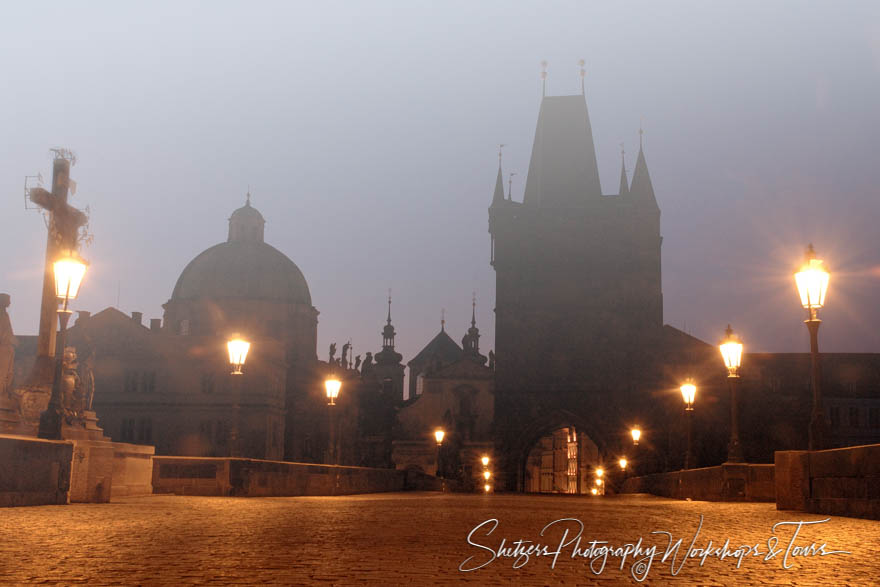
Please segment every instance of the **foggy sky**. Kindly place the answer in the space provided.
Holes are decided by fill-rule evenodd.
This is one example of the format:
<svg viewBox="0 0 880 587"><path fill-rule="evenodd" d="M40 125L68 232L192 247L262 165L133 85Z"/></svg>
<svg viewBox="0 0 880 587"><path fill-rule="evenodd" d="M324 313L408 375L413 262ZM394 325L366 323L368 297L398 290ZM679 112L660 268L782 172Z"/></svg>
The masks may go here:
<svg viewBox="0 0 880 587"><path fill-rule="evenodd" d="M40 213L24 210L23 177L41 172L51 181L51 146L71 147L80 159L71 172L79 187L71 204L90 207L93 243L82 252L92 265L75 308L96 312L110 305L158 318L183 267L199 252L226 239L227 219L251 187L253 205L266 217L266 241L288 255L306 275L319 316L319 356L324 359L329 342L352 340L355 354L380 350L387 288L393 288L397 348L407 362L438 331L442 307L453 339L460 340L470 321L471 292L476 290L482 352L493 348L494 273L489 265L487 211L495 181L497 143L504 143L504 174L514 172L513 197L521 201L540 99L539 61L549 60L548 95L579 93L577 60L587 60L586 92L604 193L617 193L621 142L625 143L627 167L634 168L640 121L644 124L646 157L662 213L664 321L714 343L730 321L752 351L808 351L807 335L791 275L811 240L833 272L819 345L823 351L880 351L880 214L878 144L880 132L880 12L875 3L737 2L720 3L448 2L434 4L402 2L5 3L0 21L0 218L0 290L12 294L11 318L17 334L35 334L46 236Z"/></svg>

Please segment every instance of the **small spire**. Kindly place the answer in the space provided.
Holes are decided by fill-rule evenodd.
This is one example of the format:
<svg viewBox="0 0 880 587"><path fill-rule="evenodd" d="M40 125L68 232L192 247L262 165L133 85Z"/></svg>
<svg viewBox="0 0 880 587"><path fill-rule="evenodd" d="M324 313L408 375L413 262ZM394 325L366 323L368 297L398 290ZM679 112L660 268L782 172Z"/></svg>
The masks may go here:
<svg viewBox="0 0 880 587"><path fill-rule="evenodd" d="M643 118L640 122L639 133L639 144L640 152L643 148L643 137L644 133L643 126Z"/></svg>
<svg viewBox="0 0 880 587"><path fill-rule="evenodd" d="M392 291L389 287L388 294L388 307L387 324L390 325L391 323L391 307L392 299L391 295Z"/></svg>
<svg viewBox="0 0 880 587"><path fill-rule="evenodd" d="M508 200L512 202L512 177L518 174L514 173L516 172L511 172L509 175L508 184L509 182L508 196Z"/></svg>
<svg viewBox="0 0 880 587"><path fill-rule="evenodd" d="M502 150L505 145L503 144L499 144L498 157L499 162L495 188L492 201L492 205L502 202L504 198L502 168L501 164L502 160Z"/></svg>
<svg viewBox="0 0 880 587"><path fill-rule="evenodd" d="M445 308L441 308L441 332L445 332Z"/></svg>
<svg viewBox="0 0 880 587"><path fill-rule="evenodd" d="M585 63L585 59L580 59L578 63L579 67L579 75L580 75L582 95L585 95L585 82L584 84L585 76L585 68L584 70Z"/></svg>
<svg viewBox="0 0 880 587"><path fill-rule="evenodd" d="M545 59L541 63L542 69L541 73L542 85L542 97L546 97L546 90L547 68L548 63Z"/></svg>
<svg viewBox="0 0 880 587"><path fill-rule="evenodd" d="M250 187L248 185L248 189L246 195L246 201L245 206L250 207L251 205L250 201L251 199Z"/></svg>
<svg viewBox="0 0 880 587"><path fill-rule="evenodd" d="M629 194L629 188L627 175L627 171L625 165L625 153L624 144L622 143L620 144L621 150L621 156L622 164L621 169L620 186L619 193L622 197Z"/></svg>
<svg viewBox="0 0 880 587"><path fill-rule="evenodd" d="M471 326L474 327L476 326L475 319L476 293L475 290L473 293L472 291L472 319Z"/></svg>

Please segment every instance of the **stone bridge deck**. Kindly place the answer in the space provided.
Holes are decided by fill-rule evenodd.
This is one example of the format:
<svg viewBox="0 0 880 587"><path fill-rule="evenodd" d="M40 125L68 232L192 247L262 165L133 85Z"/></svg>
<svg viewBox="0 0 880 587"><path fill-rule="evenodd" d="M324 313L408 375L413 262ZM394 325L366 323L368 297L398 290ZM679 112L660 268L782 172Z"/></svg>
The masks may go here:
<svg viewBox="0 0 880 587"><path fill-rule="evenodd" d="M433 493L406 493L335 497L235 498L157 496L122 499L109 504L10 508L0 511L0 581L4 584L52 583L127 584L383 584L425 584L469 582L475 584L633 584L631 555L621 571L619 558L610 557L602 574L593 574L583 558L571 558L574 546L565 547L553 569L550 556L532 557L520 569L513 569L514 558L499 559L474 572L462 573L457 568L470 556L475 566L492 558L486 549L467 545L468 532L486 519L497 518L500 524L491 535L481 534L473 541L495 549L505 536L509 548L516 539L541 541L556 550L564 528L554 525L543 539L539 534L544 525L561 518L579 518L585 526L580 550L588 549L588 540L605 540L618 545L643 538L643 546L657 545L665 550L666 538L650 535L652 530L665 530L682 539L682 554L693 538L701 514L705 517L695 547L720 546L730 537L732 550L742 544L757 545L764 555L745 558L738 570L734 558L700 560L676 558L674 577L670 560L663 562L659 553L648 572L648 584L714 584L875 585L880 571L880 521L832 517L827 523L803 527L795 543L798 547L827 543L826 550L848 550L851 554L791 558L789 570L782 567L792 528L778 530L780 554L766 561L767 541L776 522L826 519L812 514L776 511L774 504L687 502L638 495L608 498L508 495L456 495Z"/></svg>

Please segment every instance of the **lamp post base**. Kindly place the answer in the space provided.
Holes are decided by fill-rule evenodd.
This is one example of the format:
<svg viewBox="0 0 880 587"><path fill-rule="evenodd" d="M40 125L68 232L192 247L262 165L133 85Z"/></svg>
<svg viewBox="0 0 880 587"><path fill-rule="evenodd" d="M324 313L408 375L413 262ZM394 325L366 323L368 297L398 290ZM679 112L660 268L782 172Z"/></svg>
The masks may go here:
<svg viewBox="0 0 880 587"><path fill-rule="evenodd" d="M726 462L731 463L741 463L745 462L745 461L740 443L737 441L731 441L728 446L728 457Z"/></svg>

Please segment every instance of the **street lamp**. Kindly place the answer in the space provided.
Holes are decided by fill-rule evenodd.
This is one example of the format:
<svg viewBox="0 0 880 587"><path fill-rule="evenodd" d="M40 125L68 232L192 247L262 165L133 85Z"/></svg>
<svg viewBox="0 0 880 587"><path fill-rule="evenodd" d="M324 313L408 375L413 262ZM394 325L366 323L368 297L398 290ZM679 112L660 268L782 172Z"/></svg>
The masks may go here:
<svg viewBox="0 0 880 587"><path fill-rule="evenodd" d="M231 375L243 375L242 369L245 363L250 347L250 342L244 339L236 332L227 342L227 347L229 362L232 368ZM238 379L234 387L235 401L233 405L233 423L230 436L230 456L237 457L242 456L240 435L241 421L240 414L241 392L241 379Z"/></svg>
<svg viewBox="0 0 880 587"><path fill-rule="evenodd" d="M484 468L487 467L490 461L490 458L487 456L485 455L481 457L481 462Z"/></svg>
<svg viewBox="0 0 880 587"><path fill-rule="evenodd" d="M445 436L445 432L443 428L437 427L434 432L434 436L436 443L436 465L435 476L440 477L441 470L440 466L441 446L443 442Z"/></svg>
<svg viewBox="0 0 880 587"><path fill-rule="evenodd" d="M484 479L487 481L491 478L491 472L489 471L484 471L483 474Z"/></svg>
<svg viewBox="0 0 880 587"><path fill-rule="evenodd" d="M250 342L243 339L236 333L227 343L227 347L229 358L229 362L233 369L232 372L233 375L242 375L242 367L244 366L250 347Z"/></svg>
<svg viewBox="0 0 880 587"><path fill-rule="evenodd" d="M626 458L620 458L619 461L619 465L621 469L621 470L626 471L627 466L628 462Z"/></svg>
<svg viewBox="0 0 880 587"><path fill-rule="evenodd" d="M687 436L687 450L685 460L684 469L690 469L692 464L692 439L693 435L692 433L693 405L697 389L693 382L689 380L683 384L680 388L681 393L686 406Z"/></svg>
<svg viewBox="0 0 880 587"><path fill-rule="evenodd" d="M633 440L633 444L634 446L638 446L641 435L641 430L637 427L633 427L630 432Z"/></svg>
<svg viewBox="0 0 880 587"><path fill-rule="evenodd" d="M595 473L598 478L601 478L604 474L604 469L600 467L596 469Z"/></svg>
<svg viewBox="0 0 880 587"><path fill-rule="evenodd" d="M57 347L61 350L56 352L56 359L55 370L50 400L46 410L41 413L38 434L38 438L60 440L62 436L63 408L63 402L61 386L64 351L66 343L66 331L72 312L68 309L69 301L76 298L82 281L88 265L74 253L69 253L53 264L56 296L63 307L57 310L60 326Z"/></svg>
<svg viewBox="0 0 880 587"><path fill-rule="evenodd" d="M808 311L808 319L804 321L810 334L811 354L811 378L813 393L813 405L809 436L809 450L821 450L825 444L825 419L822 405L821 382L821 366L819 361L818 340L818 332L821 322L817 314L819 309L823 307L830 277L829 272L824 268L822 260L818 259L811 243L806 252L806 261L799 272L794 275L802 306Z"/></svg>
<svg viewBox="0 0 880 587"><path fill-rule="evenodd" d="M341 387L341 381L332 377L327 379L324 383L325 387L326 395L328 399L328 405L332 406L336 405L336 400L339 394Z"/></svg>
<svg viewBox="0 0 880 587"><path fill-rule="evenodd" d="M328 410L330 435L329 444L329 458L330 464L338 465L338 453L336 440L335 419L333 406L336 406L336 402L341 386L341 382L331 375L324 383L326 395L328 399Z"/></svg>
<svg viewBox="0 0 880 587"><path fill-rule="evenodd" d="M491 485L487 483L487 484L484 485L484 491L485 493L489 493L491 490Z"/></svg>
<svg viewBox="0 0 880 587"><path fill-rule="evenodd" d="M726 338L719 346L721 354L728 372L728 379L730 398L731 429L728 450L728 462L739 463L744 461L742 450L739 438L738 397L739 369L741 365L743 352L743 344L734 333L729 324L725 332Z"/></svg>

